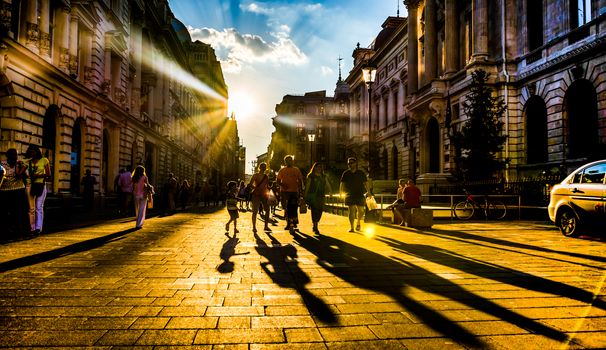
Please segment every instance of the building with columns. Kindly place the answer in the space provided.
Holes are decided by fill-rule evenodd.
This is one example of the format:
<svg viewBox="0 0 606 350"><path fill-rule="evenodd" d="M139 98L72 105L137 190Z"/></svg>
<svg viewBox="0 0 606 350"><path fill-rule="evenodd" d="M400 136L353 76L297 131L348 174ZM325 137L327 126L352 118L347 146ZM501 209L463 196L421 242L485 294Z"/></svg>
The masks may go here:
<svg viewBox="0 0 606 350"><path fill-rule="evenodd" d="M406 20L400 20L402 28L393 32L395 53L391 53L381 38L390 19L383 25L383 30L368 49L354 49L354 68L347 79L352 91L352 142L366 134L364 89L359 70L365 63L374 63L378 68L372 96L373 120L377 133L373 140L383 143L386 134L381 132L386 114L389 125L389 97L385 103L385 94L392 96L400 78L402 98L391 117L401 141L392 141L399 151L399 177L414 177L424 187L447 182L455 170L455 150L451 138L453 130L460 130L466 119L462 106L470 91L471 73L480 68L490 73L489 85L506 103L507 109L503 118L506 143L498 157L507 161L507 166L499 176L510 179L566 172L585 162L606 157L606 99L604 79L605 55L606 0L535 0L497 1L479 0L468 1L448 0L403 0L409 12ZM395 59L394 70L388 83L380 78L382 71L389 77L389 67L382 62L391 62L400 55L404 59L401 69ZM387 178L396 179L396 172L390 170L389 145L382 145L387 151Z"/></svg>
<svg viewBox="0 0 606 350"><path fill-rule="evenodd" d="M59 1L43 0L1 0L0 49L0 151L15 147L21 154L29 144L39 145L51 161L52 181L47 185L52 193L63 196L80 193L80 179L88 168L100 183L98 190L101 194L114 192L113 181L119 170L140 164L145 165L151 183L161 186L171 171L178 177L192 182L205 181L218 186L224 181L226 144L238 140L218 137L227 121L227 89L220 66L211 47L203 43L192 41L186 29L173 15L166 0L142 1L138 0ZM234 149L227 155L237 162L238 156Z"/></svg>
<svg viewBox="0 0 606 350"><path fill-rule="evenodd" d="M349 89L346 83L339 77L334 96L327 96L326 91L308 92L301 96L293 95L285 95L281 103L275 106L276 115L273 119L273 124L275 128L268 151L270 167L274 171L278 171L285 155L294 155L296 164L302 171L308 170L314 162L323 162L327 168L336 174L346 169L346 149L348 137L349 109Z"/></svg>

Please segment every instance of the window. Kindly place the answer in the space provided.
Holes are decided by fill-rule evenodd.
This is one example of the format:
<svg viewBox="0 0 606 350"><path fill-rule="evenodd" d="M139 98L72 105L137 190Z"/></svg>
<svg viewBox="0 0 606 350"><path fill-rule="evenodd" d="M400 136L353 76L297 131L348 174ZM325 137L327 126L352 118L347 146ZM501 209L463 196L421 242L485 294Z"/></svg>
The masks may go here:
<svg viewBox="0 0 606 350"><path fill-rule="evenodd" d="M301 104L297 106L297 114L301 114L300 115L304 114L304 106Z"/></svg>
<svg viewBox="0 0 606 350"><path fill-rule="evenodd" d="M584 25L591 21L591 0L570 0L571 29L573 29Z"/></svg>
<svg viewBox="0 0 606 350"><path fill-rule="evenodd" d="M532 51L542 46L543 44L543 0L535 0L533 1L528 1L527 4L526 18L527 28L528 52Z"/></svg>
<svg viewBox="0 0 606 350"><path fill-rule="evenodd" d="M299 136L304 136L305 134L305 124L299 123L297 123L296 128L296 135Z"/></svg>
<svg viewBox="0 0 606 350"><path fill-rule="evenodd" d="M582 177L581 183L585 183L602 184L604 183L604 176L606 173L606 164L598 164L588 168L584 170Z"/></svg>
<svg viewBox="0 0 606 350"><path fill-rule="evenodd" d="M393 117L392 117L390 122L393 123L397 121L398 117L398 91L396 90L393 94Z"/></svg>
<svg viewBox="0 0 606 350"><path fill-rule="evenodd" d="M324 104L321 104L319 107L319 114L320 116L324 116L325 114L325 108Z"/></svg>

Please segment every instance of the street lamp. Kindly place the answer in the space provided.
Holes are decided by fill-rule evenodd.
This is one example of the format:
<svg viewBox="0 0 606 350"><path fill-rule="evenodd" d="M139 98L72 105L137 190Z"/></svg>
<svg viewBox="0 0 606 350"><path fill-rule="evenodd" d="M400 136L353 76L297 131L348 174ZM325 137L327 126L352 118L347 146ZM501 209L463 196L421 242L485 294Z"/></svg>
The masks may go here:
<svg viewBox="0 0 606 350"><path fill-rule="evenodd" d="M310 142L310 151L311 165L313 165L313 147L316 135L314 134L316 133L309 133L308 135L308 139Z"/></svg>
<svg viewBox="0 0 606 350"><path fill-rule="evenodd" d="M370 178L372 178L371 171L370 159L371 155L371 141L372 143L371 133L372 101L371 102L372 83L374 83L376 75L376 66L368 63L362 67L363 79L367 86L368 92L368 174Z"/></svg>

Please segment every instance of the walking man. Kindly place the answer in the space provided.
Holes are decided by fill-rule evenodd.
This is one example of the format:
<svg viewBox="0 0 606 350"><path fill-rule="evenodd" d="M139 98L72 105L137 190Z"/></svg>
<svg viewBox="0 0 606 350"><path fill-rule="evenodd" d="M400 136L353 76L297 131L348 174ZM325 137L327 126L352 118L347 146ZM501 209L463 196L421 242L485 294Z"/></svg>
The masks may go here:
<svg viewBox="0 0 606 350"><path fill-rule="evenodd" d="M350 226L350 232L360 231L361 227L361 222L365 207L365 194L368 193L367 184L367 179L366 175L363 171L358 169L357 159L352 157L348 159L348 167L350 168L343 173L340 182L340 192L345 195L345 203L348 207ZM354 222L357 216L357 224L354 231Z"/></svg>
<svg viewBox="0 0 606 350"><path fill-rule="evenodd" d="M248 185L251 187L252 207L252 228L253 232L257 233L256 225L257 215L261 205L263 210L264 231L271 231L268 225L269 223L269 207L267 199L269 179L266 173L267 164L263 162L259 164L258 172L253 175Z"/></svg>

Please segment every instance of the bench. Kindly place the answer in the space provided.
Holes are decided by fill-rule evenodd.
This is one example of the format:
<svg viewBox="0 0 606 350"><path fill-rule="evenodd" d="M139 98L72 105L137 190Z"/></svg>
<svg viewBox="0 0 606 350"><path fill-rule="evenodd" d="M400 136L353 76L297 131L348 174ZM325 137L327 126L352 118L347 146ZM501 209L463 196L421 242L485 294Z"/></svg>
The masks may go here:
<svg viewBox="0 0 606 350"><path fill-rule="evenodd" d="M411 209L404 209L403 211L404 217L402 218L398 212L394 210L393 224L399 224L403 221L407 227L420 228L428 228L432 227L433 223L433 210L424 208L413 208Z"/></svg>

